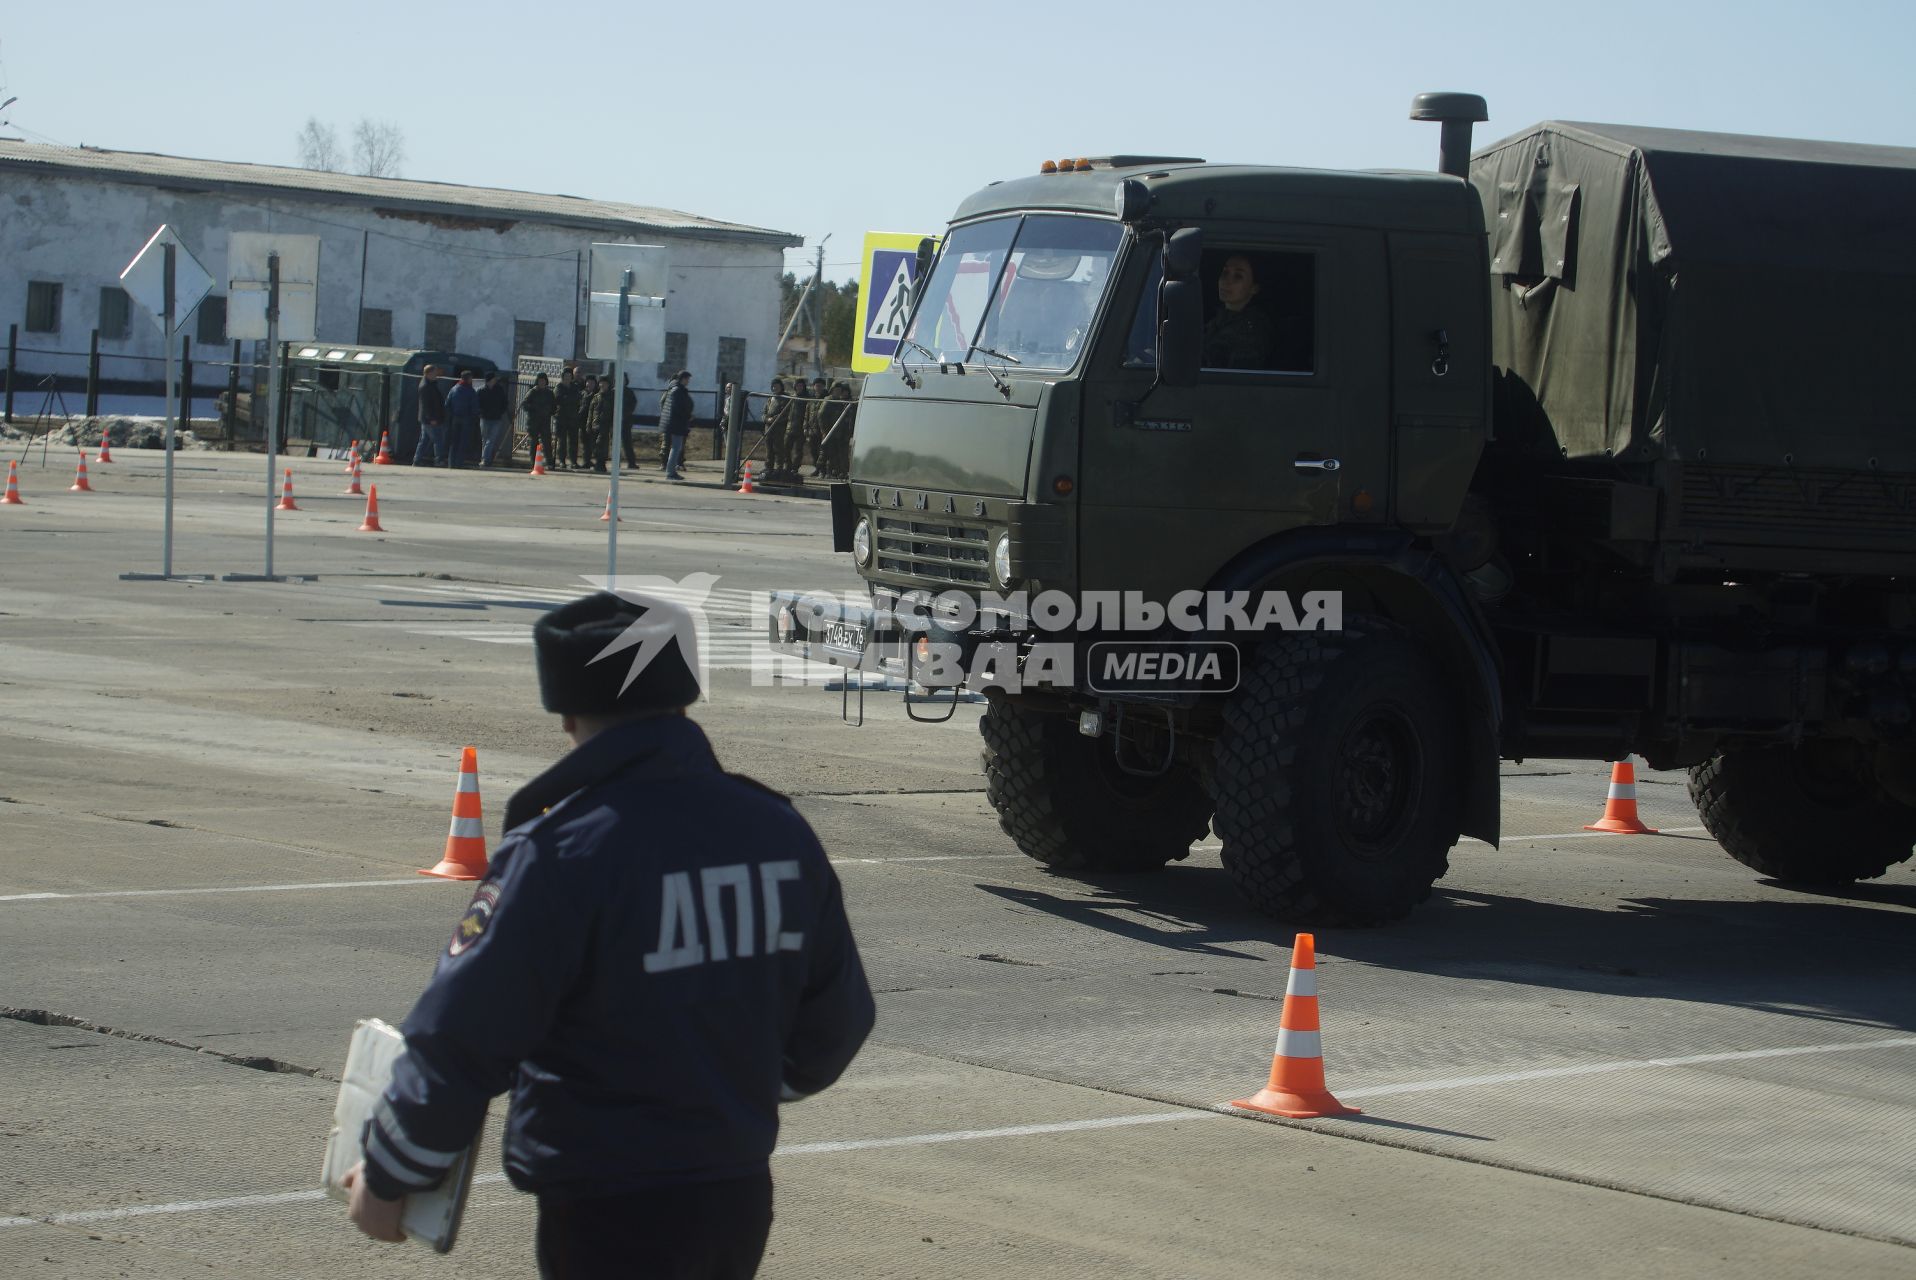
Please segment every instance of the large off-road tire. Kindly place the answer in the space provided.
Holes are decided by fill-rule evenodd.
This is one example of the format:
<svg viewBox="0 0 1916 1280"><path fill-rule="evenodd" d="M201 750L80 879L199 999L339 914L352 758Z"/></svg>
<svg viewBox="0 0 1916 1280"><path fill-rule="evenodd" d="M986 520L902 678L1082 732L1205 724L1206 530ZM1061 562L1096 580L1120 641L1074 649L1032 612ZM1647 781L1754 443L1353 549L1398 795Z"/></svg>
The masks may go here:
<svg viewBox="0 0 1916 1280"><path fill-rule="evenodd" d="M1376 619L1352 618L1343 632L1298 632L1274 636L1246 658L1244 683L1228 709L1216 752L1214 828L1223 844L1223 866L1254 906L1277 918L1325 924L1370 925L1402 918L1448 870L1447 854L1459 835L1462 735L1455 701L1438 671L1406 631Z"/></svg>
<svg viewBox="0 0 1916 1280"><path fill-rule="evenodd" d="M1058 871L1147 871L1187 856L1191 845L1207 833L1210 801L1190 769L1178 765L1158 778L1139 778L1117 768L1109 741L1082 736L1070 716L1041 714L1023 708L1014 697L994 696L980 723L988 799L998 812L1001 827L1026 855Z"/></svg>
<svg viewBox="0 0 1916 1280"><path fill-rule="evenodd" d="M1732 749L1689 769L1689 793L1708 831L1734 859L1771 879L1810 886L1834 886L1882 876L1888 868L1910 858L1916 842L1916 811L1887 798L1873 781L1868 751L1844 744L1811 742L1802 745Z"/></svg>

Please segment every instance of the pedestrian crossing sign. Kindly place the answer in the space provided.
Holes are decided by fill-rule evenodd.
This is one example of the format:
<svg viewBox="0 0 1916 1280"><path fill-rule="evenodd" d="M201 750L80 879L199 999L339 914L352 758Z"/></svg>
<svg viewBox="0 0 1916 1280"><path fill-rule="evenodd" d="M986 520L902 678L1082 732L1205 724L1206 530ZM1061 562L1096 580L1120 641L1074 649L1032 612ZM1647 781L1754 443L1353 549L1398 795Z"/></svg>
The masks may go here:
<svg viewBox="0 0 1916 1280"><path fill-rule="evenodd" d="M915 234L873 233L864 237L860 286L861 316L852 362L853 370L864 373L883 371L895 356L909 320L912 287L915 282L918 246L925 237Z"/></svg>

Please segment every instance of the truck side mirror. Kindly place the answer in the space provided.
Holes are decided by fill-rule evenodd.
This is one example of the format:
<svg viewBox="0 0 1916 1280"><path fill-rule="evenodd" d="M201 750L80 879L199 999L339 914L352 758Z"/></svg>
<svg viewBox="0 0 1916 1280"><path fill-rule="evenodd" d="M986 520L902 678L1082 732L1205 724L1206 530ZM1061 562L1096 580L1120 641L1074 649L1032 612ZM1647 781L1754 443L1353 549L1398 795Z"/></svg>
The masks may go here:
<svg viewBox="0 0 1916 1280"><path fill-rule="evenodd" d="M1169 386L1192 386L1197 382L1202 358L1203 330L1201 286L1197 280L1168 278L1169 264L1167 251L1167 278L1160 286L1158 304L1157 364L1159 381Z"/></svg>
<svg viewBox="0 0 1916 1280"><path fill-rule="evenodd" d="M1202 230L1194 226L1173 231L1167 238L1164 256L1164 273L1167 280L1187 281L1195 278L1200 271L1202 248Z"/></svg>

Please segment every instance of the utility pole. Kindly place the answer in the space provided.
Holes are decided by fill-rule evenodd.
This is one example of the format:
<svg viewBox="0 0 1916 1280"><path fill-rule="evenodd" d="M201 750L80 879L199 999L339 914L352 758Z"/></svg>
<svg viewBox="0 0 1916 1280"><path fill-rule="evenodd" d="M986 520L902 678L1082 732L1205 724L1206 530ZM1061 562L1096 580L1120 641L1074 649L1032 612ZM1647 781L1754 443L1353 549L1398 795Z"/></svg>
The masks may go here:
<svg viewBox="0 0 1916 1280"><path fill-rule="evenodd" d="M816 250L815 273L810 292L810 317L813 339L813 354L814 376L823 378L824 340L822 330L822 279L824 248L830 237L828 233L819 243Z"/></svg>

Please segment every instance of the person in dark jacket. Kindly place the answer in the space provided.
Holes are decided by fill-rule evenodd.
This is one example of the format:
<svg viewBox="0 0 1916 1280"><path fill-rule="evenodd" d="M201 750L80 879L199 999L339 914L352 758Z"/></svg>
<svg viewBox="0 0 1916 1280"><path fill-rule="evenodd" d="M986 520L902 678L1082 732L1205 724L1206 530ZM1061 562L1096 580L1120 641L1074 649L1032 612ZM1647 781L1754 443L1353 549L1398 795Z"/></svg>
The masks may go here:
<svg viewBox="0 0 1916 1280"><path fill-rule="evenodd" d="M478 428L479 416L478 393L472 382L473 375L471 369L460 370L458 381L445 398L448 438L448 468L463 467L467 447Z"/></svg>
<svg viewBox="0 0 1916 1280"><path fill-rule="evenodd" d="M576 367L567 366L562 373L555 395L556 403L556 449L553 460L555 464L576 470L580 465L580 429L583 389Z"/></svg>
<svg viewBox="0 0 1916 1280"><path fill-rule="evenodd" d="M689 387L692 372L682 369L675 376L672 383L661 397L660 426L670 449L665 468L666 478L673 480L684 480L681 470L687 439L692 425L693 405Z"/></svg>
<svg viewBox="0 0 1916 1280"><path fill-rule="evenodd" d="M509 434L509 399L505 378L496 371L485 375L484 385L478 392L479 415L482 432L481 467L491 467L495 461L510 461L511 445Z"/></svg>
<svg viewBox="0 0 1916 1280"><path fill-rule="evenodd" d="M1277 333L1265 311L1253 303L1261 289L1249 257L1233 254L1222 264L1216 288L1220 308L1205 327L1201 362L1205 368L1247 369L1261 370L1271 368L1277 345Z"/></svg>
<svg viewBox="0 0 1916 1280"><path fill-rule="evenodd" d="M417 417L420 430L413 461L414 466L438 466L441 458L446 456L447 443L445 438L446 396L438 384L439 367L428 364L421 372L416 402Z"/></svg>
<svg viewBox="0 0 1916 1280"><path fill-rule="evenodd" d="M546 462L552 466L558 466L551 434L551 425L558 401L545 372L535 375L534 385L521 402L521 409L525 416L529 444L537 460L538 450L543 449Z"/></svg>
<svg viewBox="0 0 1916 1280"><path fill-rule="evenodd" d="M751 1277L762 1255L772 1221L769 1161L779 1130L779 1105L831 1086L848 1066L873 1026L874 1005L833 871L813 832L784 796L721 769L704 734L682 711L698 697L695 627L685 608L659 599L599 592L548 613L533 627L542 697L577 746L508 802L505 834L431 981L403 1025L405 1048L366 1134L366 1159L345 1177L351 1220L375 1240L399 1240L404 1195L433 1186L481 1128L490 1097L512 1090L503 1159L511 1183L538 1196L537 1258L545 1276L682 1275Z"/></svg>

